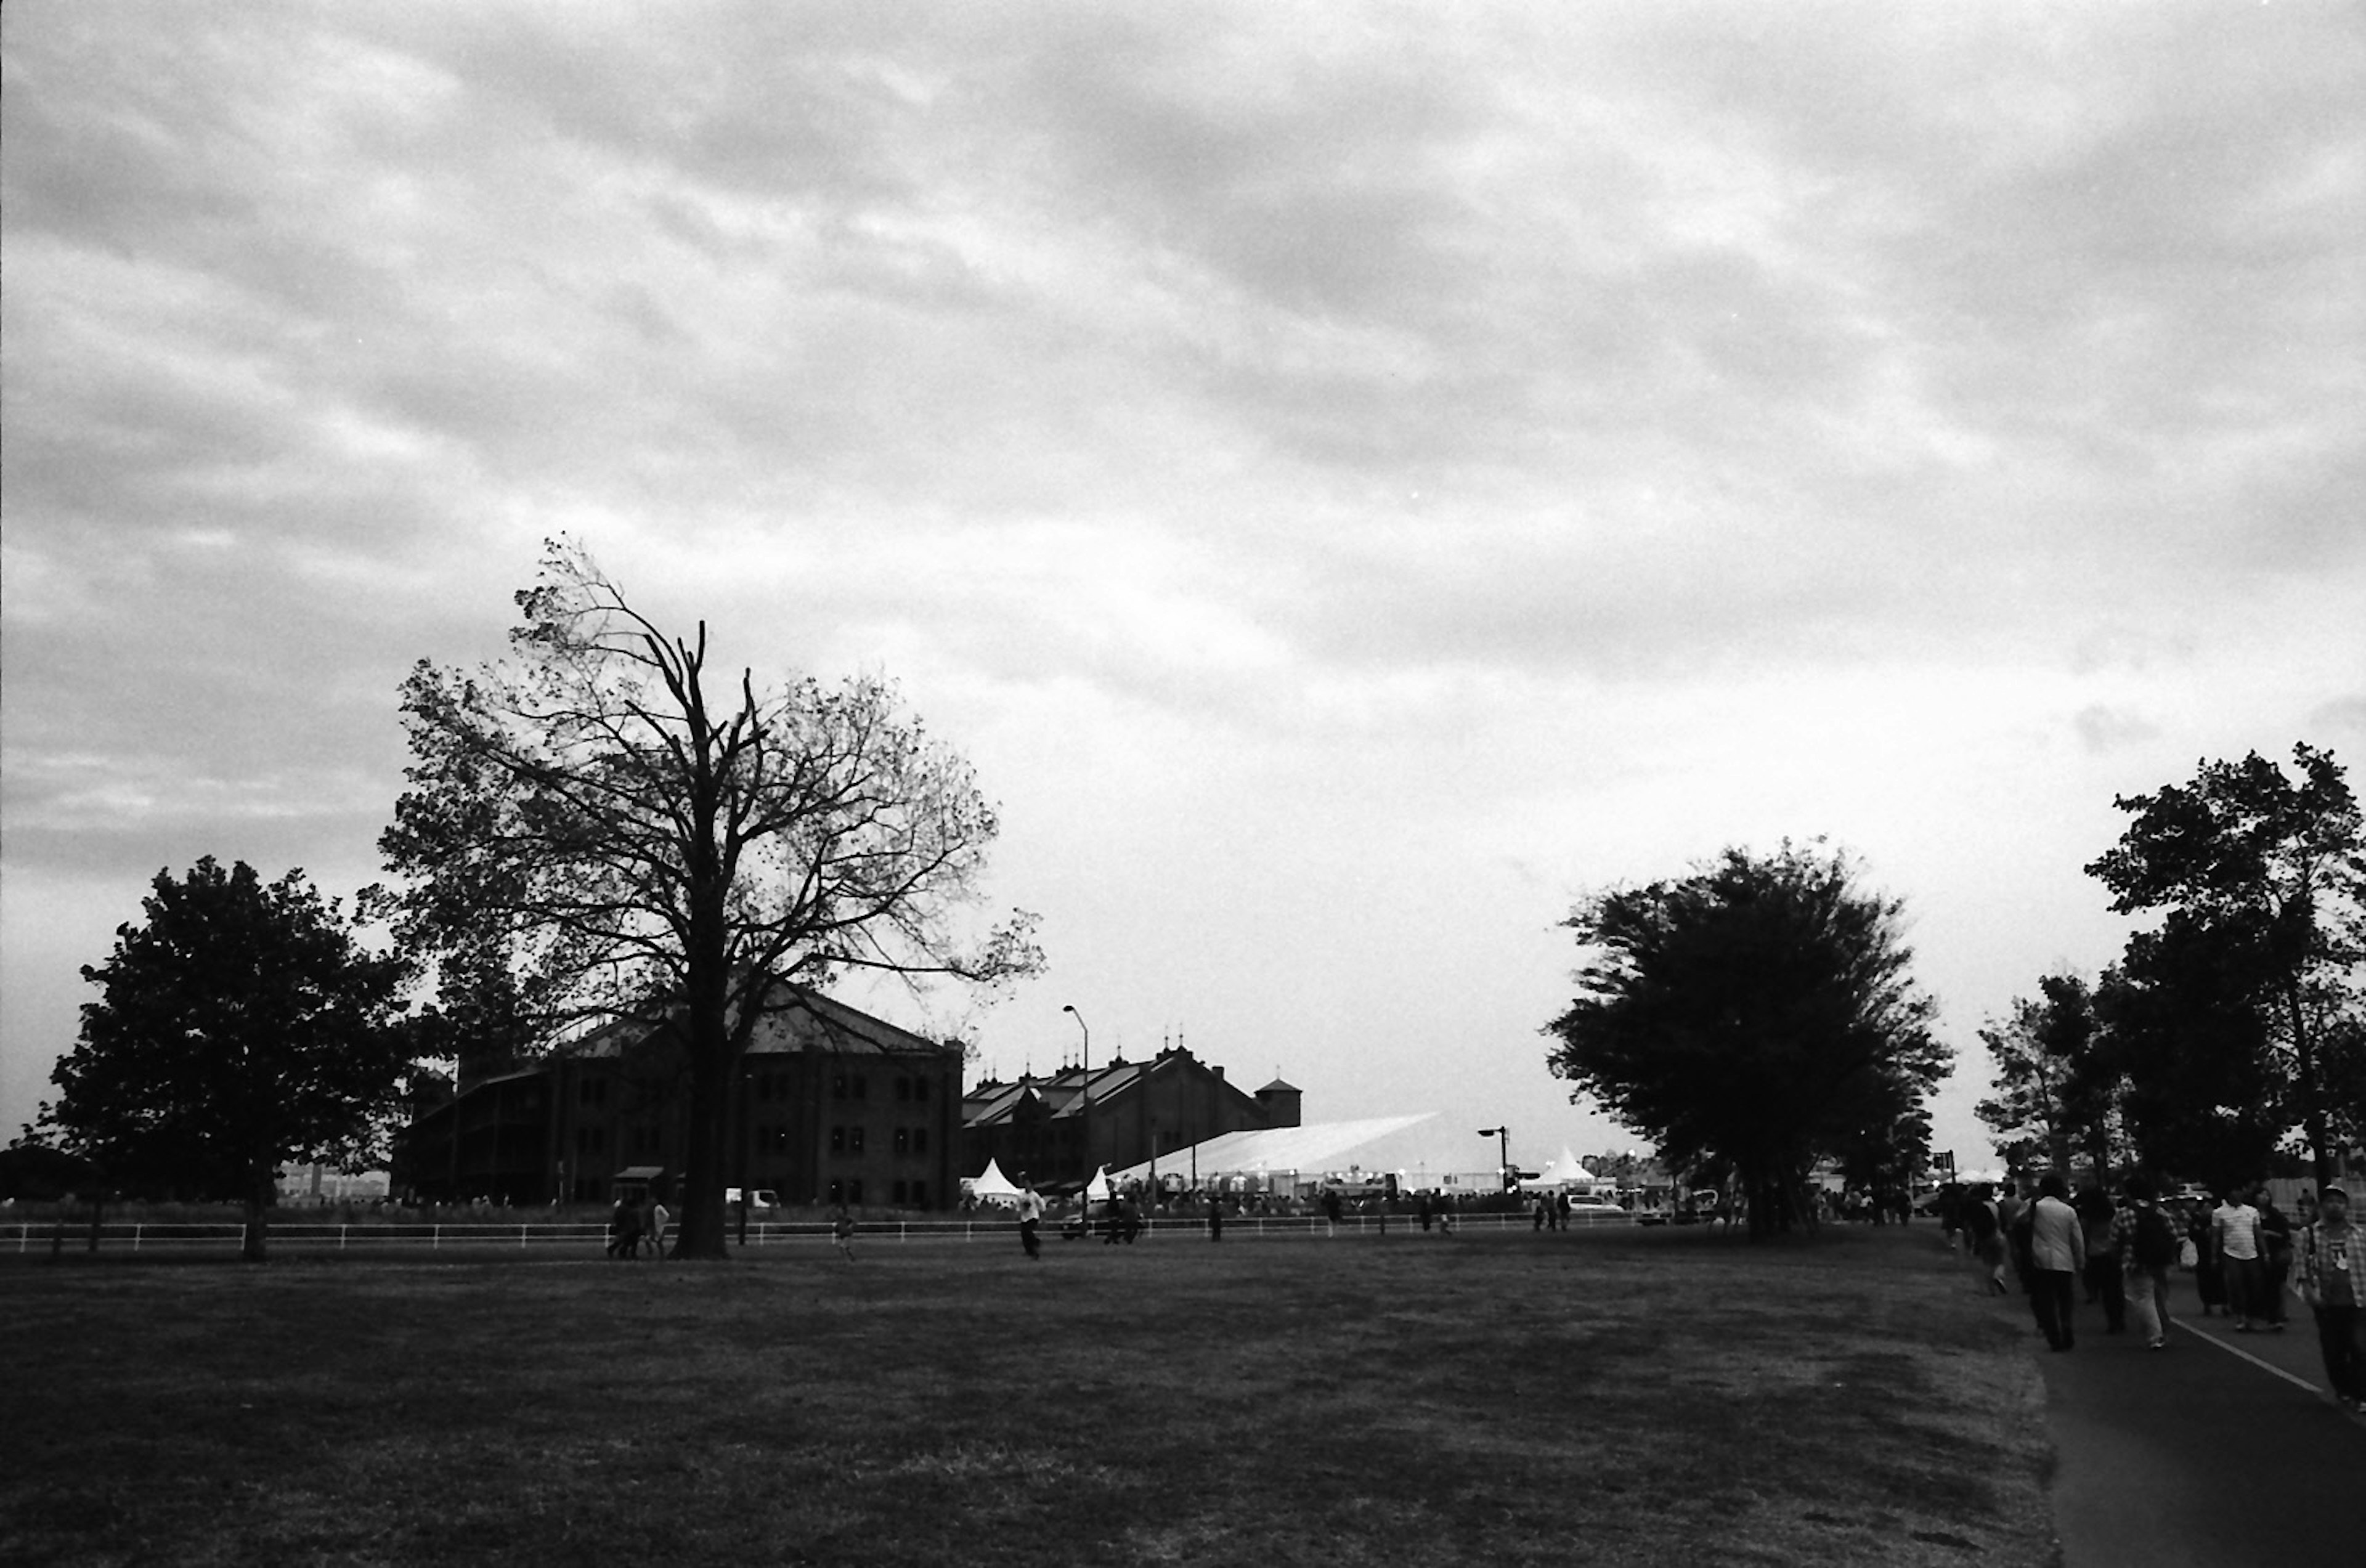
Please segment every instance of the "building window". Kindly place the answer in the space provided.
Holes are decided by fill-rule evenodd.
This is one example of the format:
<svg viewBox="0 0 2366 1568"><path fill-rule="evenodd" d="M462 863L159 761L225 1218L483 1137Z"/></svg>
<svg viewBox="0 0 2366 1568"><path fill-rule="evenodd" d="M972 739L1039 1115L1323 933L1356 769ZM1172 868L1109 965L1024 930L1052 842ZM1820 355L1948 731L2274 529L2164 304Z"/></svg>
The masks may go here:
<svg viewBox="0 0 2366 1568"><path fill-rule="evenodd" d="M910 1150L910 1134L908 1129L898 1127L894 1131L893 1143L893 1152L899 1156L908 1154Z"/></svg>
<svg viewBox="0 0 2366 1568"><path fill-rule="evenodd" d="M924 1102L929 1099L929 1080L924 1077L915 1078L913 1085L913 1098L916 1101Z"/></svg>
<svg viewBox="0 0 2366 1568"><path fill-rule="evenodd" d="M859 1156L864 1152L865 1137L865 1128L859 1124L849 1127L849 1153Z"/></svg>
<svg viewBox="0 0 2366 1568"><path fill-rule="evenodd" d="M587 1106L598 1106L605 1104L607 1082L601 1078L586 1077L579 1081L579 1103Z"/></svg>
<svg viewBox="0 0 2366 1568"><path fill-rule="evenodd" d="M606 1146L605 1129L593 1127L578 1127L576 1134L576 1148L580 1155L595 1156L604 1154Z"/></svg>
<svg viewBox="0 0 2366 1568"><path fill-rule="evenodd" d="M923 1208L928 1207L928 1183L924 1180L914 1180L911 1184L911 1194L910 1201L913 1206Z"/></svg>
<svg viewBox="0 0 2366 1568"><path fill-rule="evenodd" d="M924 1127L914 1129L912 1133L911 1151L917 1155L925 1155L928 1151L929 1140L928 1130Z"/></svg>
<svg viewBox="0 0 2366 1568"><path fill-rule="evenodd" d="M834 1179L828 1183L828 1201L834 1204L846 1201L844 1180Z"/></svg>
<svg viewBox="0 0 2366 1568"><path fill-rule="evenodd" d="M832 1098L844 1100L849 1096L849 1082L847 1075L842 1072L834 1075L832 1081Z"/></svg>
<svg viewBox="0 0 2366 1568"><path fill-rule="evenodd" d="M760 1152L770 1155L787 1154L789 1146L789 1128L783 1124L767 1124L757 1129L757 1145Z"/></svg>
<svg viewBox="0 0 2366 1568"><path fill-rule="evenodd" d="M898 1179L892 1185L892 1203L900 1206L907 1202L907 1182Z"/></svg>
<svg viewBox="0 0 2366 1568"><path fill-rule="evenodd" d="M644 1123L635 1126L631 1131L631 1147L636 1155L656 1154L662 1149L662 1130L656 1125Z"/></svg>
<svg viewBox="0 0 2366 1568"><path fill-rule="evenodd" d="M848 1182L848 1202L858 1206L863 1202L863 1184L861 1179L853 1179Z"/></svg>
<svg viewBox="0 0 2366 1568"><path fill-rule="evenodd" d="M842 1125L834 1125L830 1128L829 1138L829 1152L834 1155L842 1154L846 1151L847 1136L847 1128Z"/></svg>
<svg viewBox="0 0 2366 1568"><path fill-rule="evenodd" d="M864 1074L855 1074L851 1080L851 1098L858 1100L867 1099L867 1079Z"/></svg>
<svg viewBox="0 0 2366 1568"><path fill-rule="evenodd" d="M907 1077L898 1074L896 1078L896 1097L898 1101L908 1102L911 1098L911 1081Z"/></svg>

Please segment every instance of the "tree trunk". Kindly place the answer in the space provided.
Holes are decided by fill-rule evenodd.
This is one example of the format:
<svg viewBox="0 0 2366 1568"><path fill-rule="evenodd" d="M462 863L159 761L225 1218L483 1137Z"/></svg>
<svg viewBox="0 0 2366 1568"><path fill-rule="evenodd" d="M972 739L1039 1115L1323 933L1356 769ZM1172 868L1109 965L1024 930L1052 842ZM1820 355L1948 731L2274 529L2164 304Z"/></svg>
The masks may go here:
<svg viewBox="0 0 2366 1568"><path fill-rule="evenodd" d="M689 1126L681 1200L682 1213L671 1256L677 1258L719 1260L727 1257L728 1232L725 1203L727 1138L733 1064L726 1041L717 1041L713 1049L693 1050L690 1065Z"/></svg>
<svg viewBox="0 0 2366 1568"><path fill-rule="evenodd" d="M686 1049L691 1077L690 1122L682 1197L683 1218L672 1255L677 1258L719 1260L727 1257L724 1203L733 1080L744 1032L733 1030L727 1009L730 977L727 971L721 888L716 883L710 897L693 893L693 913L686 973Z"/></svg>
<svg viewBox="0 0 2366 1568"><path fill-rule="evenodd" d="M2336 1178L2330 1145L2330 1134L2318 1080L2313 1043L2305 1028L2305 1005L2297 976L2285 993L2293 1034L2303 1125L2310 1145L2314 1181L2318 1191Z"/></svg>
<svg viewBox="0 0 2366 1568"><path fill-rule="evenodd" d="M241 1256L243 1262L260 1263L266 1260L266 1219L276 1172L272 1166L267 1163L251 1176L245 1205L243 1232Z"/></svg>

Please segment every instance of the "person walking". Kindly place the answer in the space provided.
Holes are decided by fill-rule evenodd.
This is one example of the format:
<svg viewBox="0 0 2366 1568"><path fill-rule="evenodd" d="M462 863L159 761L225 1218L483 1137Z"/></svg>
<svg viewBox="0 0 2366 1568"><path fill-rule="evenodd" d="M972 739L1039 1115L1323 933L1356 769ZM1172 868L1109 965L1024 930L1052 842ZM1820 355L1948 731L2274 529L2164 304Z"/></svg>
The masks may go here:
<svg viewBox="0 0 2366 1568"><path fill-rule="evenodd" d="M651 1246L653 1258L661 1259L665 1257L665 1245L670 1228L670 1213L662 1201L652 1196L648 1202L646 1222L647 1231Z"/></svg>
<svg viewBox="0 0 2366 1568"><path fill-rule="evenodd" d="M2224 1270L2227 1308L2237 1332L2252 1332L2254 1317L2259 1316L2262 1272L2259 1212L2245 1201L2241 1188L2230 1188L2222 1205L2212 1213L2212 1236Z"/></svg>
<svg viewBox="0 0 2366 1568"><path fill-rule="evenodd" d="M2216 1240L2208 1208L2200 1200L2188 1202L2185 1212L2186 1241L2193 1247L2197 1296L2203 1317L2211 1316L2214 1311L2228 1316L2224 1268L2216 1251ZM2186 1267L2180 1257L2180 1267Z"/></svg>
<svg viewBox="0 0 2366 1568"><path fill-rule="evenodd" d="M830 1232L836 1249L850 1265L854 1261L853 1241L856 1230L856 1226L847 1206L841 1202L837 1208L831 1223Z"/></svg>
<svg viewBox="0 0 2366 1568"><path fill-rule="evenodd" d="M1017 1201L1016 1209L1019 1219L1019 1234L1025 1255L1031 1259L1040 1260L1041 1246L1038 1229L1045 1210L1044 1201L1031 1184L1022 1179L1022 1190Z"/></svg>
<svg viewBox="0 0 2366 1568"><path fill-rule="evenodd" d="M2085 1304L2102 1306L2108 1335L2120 1335L2125 1331L2125 1305L2124 1259L2104 1242L2122 1206L2114 1204L2099 1181L2091 1179L2081 1187L2075 1205L2083 1232L2090 1244L2083 1277Z"/></svg>
<svg viewBox="0 0 2366 1568"><path fill-rule="evenodd" d="M2366 1235L2349 1221L2347 1190L2328 1182L2318 1197L2318 1218L2299 1235L2297 1251L2299 1292L2315 1317L2328 1382L2344 1409L2366 1414Z"/></svg>
<svg viewBox="0 0 2366 1568"><path fill-rule="evenodd" d="M2261 1303L2264 1320L2272 1332L2282 1332L2287 1325L2286 1287L2293 1259L2293 1224L2275 1203L2264 1182L2255 1190L2254 1207L2259 1211L2261 1265Z"/></svg>
<svg viewBox="0 0 2366 1568"><path fill-rule="evenodd" d="M1339 1222L1342 1216L1343 1205L1339 1191L1335 1188L1325 1190L1322 1199L1322 1207L1326 1222L1326 1236L1335 1237Z"/></svg>
<svg viewBox="0 0 2366 1568"><path fill-rule="evenodd" d="M1984 1184L1973 1187L1966 1201L1965 1219L1972 1257L1987 1271L1989 1291L2000 1295L2010 1293L2004 1280L2005 1243L1998 1211L1989 1195L1989 1189Z"/></svg>
<svg viewBox="0 0 2366 1568"><path fill-rule="evenodd" d="M2067 1201L2067 1185L2059 1174L2050 1172L2041 1179L2038 1198L2029 1212L2031 1268L2030 1285L2034 1314L2053 1350L2068 1351L2075 1346L2074 1318L2077 1280L2085 1268L2086 1251L2083 1231L2077 1211Z"/></svg>
<svg viewBox="0 0 2366 1568"><path fill-rule="evenodd" d="M2156 1201L2156 1190L2148 1179L2137 1174L2127 1180L2124 1189L2127 1203L2113 1217L2108 1237L2108 1251L2115 1256L2124 1274L2125 1307L2149 1350L2167 1348L2169 1272L2177 1263L2180 1238L2177 1224Z"/></svg>

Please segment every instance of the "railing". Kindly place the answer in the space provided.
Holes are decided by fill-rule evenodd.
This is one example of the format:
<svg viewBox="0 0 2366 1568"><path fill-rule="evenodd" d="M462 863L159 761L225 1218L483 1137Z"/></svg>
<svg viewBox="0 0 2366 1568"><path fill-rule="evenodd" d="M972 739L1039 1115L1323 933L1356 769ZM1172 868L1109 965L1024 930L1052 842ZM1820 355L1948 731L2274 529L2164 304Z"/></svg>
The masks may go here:
<svg viewBox="0 0 2366 1568"><path fill-rule="evenodd" d="M596 1223L448 1224L406 1223L329 1224L276 1220L268 1225L267 1242L273 1251L356 1252L388 1249L476 1254L562 1249L605 1250L607 1228ZM0 1252L22 1255L66 1250L166 1255L237 1250L245 1232L239 1222L107 1223L42 1220L0 1224ZM1007 1240L1016 1232L1016 1221L1002 1214L954 1219L860 1222L858 1238L865 1244ZM749 1222L743 1232L727 1217L727 1237L755 1247L827 1243L830 1227L824 1222ZM1256 1238L1324 1235L1329 1224L1321 1215L1227 1215L1223 1235ZM1346 1236L1422 1235L1417 1220L1409 1214L1343 1214L1336 1230ZM1499 1231L1532 1228L1532 1217L1512 1212L1457 1213L1454 1229ZM1205 1236L1205 1217L1167 1217L1144 1220L1141 1238ZM1632 1216L1580 1213L1570 1223L1581 1228L1632 1224ZM1074 1215L1047 1217L1041 1229L1046 1239L1057 1239L1073 1225ZM1102 1239L1106 1226L1097 1220L1089 1239Z"/></svg>

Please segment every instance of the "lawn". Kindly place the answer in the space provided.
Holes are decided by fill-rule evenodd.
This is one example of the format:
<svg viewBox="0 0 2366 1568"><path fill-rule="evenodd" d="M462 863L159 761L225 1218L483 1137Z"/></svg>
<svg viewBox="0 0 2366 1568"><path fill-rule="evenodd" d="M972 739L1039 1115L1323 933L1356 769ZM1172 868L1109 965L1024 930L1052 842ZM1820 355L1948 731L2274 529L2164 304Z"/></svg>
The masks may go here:
<svg viewBox="0 0 2366 1568"><path fill-rule="evenodd" d="M1011 1242L862 1243L857 1264L806 1247L715 1266L556 1260L148 1264L114 1258L0 1262L13 1364L0 1407L0 1560L15 1564L806 1563L892 1564L2030 1563L2051 1561L2041 1389L2025 1347L1919 1225L1764 1247L1693 1229L1285 1239L1163 1235L1132 1248L1051 1241L1035 1265Z"/></svg>

